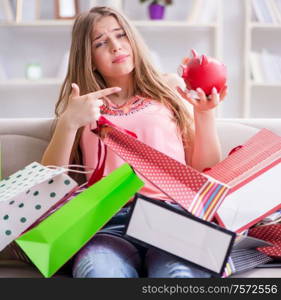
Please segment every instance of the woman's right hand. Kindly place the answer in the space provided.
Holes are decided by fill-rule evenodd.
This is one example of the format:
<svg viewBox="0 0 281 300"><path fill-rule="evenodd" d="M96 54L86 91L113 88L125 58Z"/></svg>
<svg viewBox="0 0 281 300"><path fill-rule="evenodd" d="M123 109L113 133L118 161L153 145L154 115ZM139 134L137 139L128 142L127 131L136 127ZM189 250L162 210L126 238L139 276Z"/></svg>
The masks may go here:
<svg viewBox="0 0 281 300"><path fill-rule="evenodd" d="M66 109L61 116L60 119L66 122L72 128L77 130L82 127L99 119L100 115L100 106L103 105L103 101L100 99L102 98L115 93L121 91L121 88L117 87L108 88L95 92L90 93L80 96L80 90L78 84L72 83L72 91L69 98L68 104Z"/></svg>

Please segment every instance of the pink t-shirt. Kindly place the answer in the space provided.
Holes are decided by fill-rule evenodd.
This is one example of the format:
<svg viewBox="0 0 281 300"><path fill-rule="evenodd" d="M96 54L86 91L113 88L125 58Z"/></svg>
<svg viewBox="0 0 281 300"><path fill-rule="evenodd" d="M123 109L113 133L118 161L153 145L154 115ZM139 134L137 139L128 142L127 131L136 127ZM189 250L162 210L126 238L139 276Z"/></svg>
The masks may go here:
<svg viewBox="0 0 281 300"><path fill-rule="evenodd" d="M172 120L172 113L162 104L156 101L138 96L136 96L131 99L129 108L126 111L112 107L102 106L102 113L107 119L118 126L135 133L140 141L162 152L185 165L185 154L182 140L176 125ZM80 144L83 156L84 165L95 168L97 163L98 137L91 132L91 123L83 129ZM145 186L138 192L152 198L168 201L172 201L163 193L159 189L149 182L139 174L137 175L145 182ZM104 177L126 162L121 158L108 148L105 166ZM94 129L97 126L93 125Z"/></svg>

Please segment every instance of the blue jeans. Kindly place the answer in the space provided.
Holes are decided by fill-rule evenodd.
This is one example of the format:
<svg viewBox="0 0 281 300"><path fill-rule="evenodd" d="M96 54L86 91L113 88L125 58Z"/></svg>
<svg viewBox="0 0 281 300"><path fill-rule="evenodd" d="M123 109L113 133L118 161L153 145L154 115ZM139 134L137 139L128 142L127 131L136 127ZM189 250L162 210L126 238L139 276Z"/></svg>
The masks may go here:
<svg viewBox="0 0 281 300"><path fill-rule="evenodd" d="M123 208L108 222L106 226L95 235L79 252L74 259L73 272L73 277L80 278L133 278L140 277L163 278L204 278L211 277L209 273L203 271L196 268L172 255L153 247L145 247L131 241L127 240L123 233L130 208L130 206Z"/></svg>

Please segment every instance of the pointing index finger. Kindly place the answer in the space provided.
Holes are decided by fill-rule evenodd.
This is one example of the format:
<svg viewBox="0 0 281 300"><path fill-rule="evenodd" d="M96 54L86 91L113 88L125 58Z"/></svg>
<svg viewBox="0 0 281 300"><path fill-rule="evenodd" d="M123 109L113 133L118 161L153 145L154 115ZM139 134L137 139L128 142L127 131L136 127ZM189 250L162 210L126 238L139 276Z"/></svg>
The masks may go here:
<svg viewBox="0 0 281 300"><path fill-rule="evenodd" d="M113 88L109 88L103 89L99 91L90 93L90 95L94 96L98 98L101 98L121 91L121 88L117 87L111 87Z"/></svg>

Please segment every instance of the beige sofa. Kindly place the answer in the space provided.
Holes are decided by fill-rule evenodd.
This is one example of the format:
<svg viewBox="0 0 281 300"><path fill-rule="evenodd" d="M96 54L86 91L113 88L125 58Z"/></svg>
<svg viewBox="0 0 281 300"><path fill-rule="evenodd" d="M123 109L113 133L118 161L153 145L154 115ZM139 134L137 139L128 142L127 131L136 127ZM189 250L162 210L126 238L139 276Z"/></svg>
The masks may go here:
<svg viewBox="0 0 281 300"><path fill-rule="evenodd" d="M6 177L33 161L40 161L44 150L48 144L51 136L51 129L52 119L0 119L0 140L2 152L2 177ZM281 135L281 119L226 119L222 120L218 120L218 130L222 146L224 157L233 148L238 145L242 144L253 135L261 128L267 128L280 135ZM34 267L18 261L0 261L0 277L43 277ZM233 277L281 277L281 268L257 268L250 271L238 274ZM54 276L69 276L69 273L60 271Z"/></svg>

